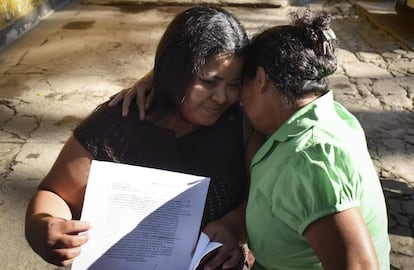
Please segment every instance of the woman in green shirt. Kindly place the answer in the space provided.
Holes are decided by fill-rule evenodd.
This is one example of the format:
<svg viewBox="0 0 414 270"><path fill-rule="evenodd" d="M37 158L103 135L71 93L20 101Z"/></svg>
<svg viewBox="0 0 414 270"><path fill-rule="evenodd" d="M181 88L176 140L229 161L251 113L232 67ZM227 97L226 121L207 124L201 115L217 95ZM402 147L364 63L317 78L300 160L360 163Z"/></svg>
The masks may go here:
<svg viewBox="0 0 414 270"><path fill-rule="evenodd" d="M337 64L334 52L336 37L330 26L330 17L324 14L313 19L308 9L302 17L296 16L293 24L268 29L253 38L245 63L244 83L240 98L244 108L255 129L266 136L266 141L255 154L250 165L251 182L246 213L248 244L256 259L253 270L297 269L389 269L389 255L390 247L387 229L387 217L385 201L378 177L367 149L364 131L355 117L341 105L333 100L333 93L328 89L326 77L335 72Z"/></svg>

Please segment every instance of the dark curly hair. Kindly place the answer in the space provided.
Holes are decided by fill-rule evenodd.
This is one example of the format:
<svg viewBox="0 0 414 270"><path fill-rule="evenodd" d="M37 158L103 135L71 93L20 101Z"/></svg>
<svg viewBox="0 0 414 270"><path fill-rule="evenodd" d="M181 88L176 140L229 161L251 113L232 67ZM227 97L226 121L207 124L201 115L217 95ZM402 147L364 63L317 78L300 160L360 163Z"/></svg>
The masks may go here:
<svg viewBox="0 0 414 270"><path fill-rule="evenodd" d="M289 100L293 101L310 93L323 94L328 90L326 77L335 72L337 65L336 58L334 52L337 41L330 27L331 20L331 16L327 14L321 14L313 19L311 10L307 9L301 17L298 13L291 13L294 22L290 25L277 26L268 29L254 37L248 50L245 62L244 75L247 79L254 77L258 66L262 66L264 69L268 78Z"/></svg>

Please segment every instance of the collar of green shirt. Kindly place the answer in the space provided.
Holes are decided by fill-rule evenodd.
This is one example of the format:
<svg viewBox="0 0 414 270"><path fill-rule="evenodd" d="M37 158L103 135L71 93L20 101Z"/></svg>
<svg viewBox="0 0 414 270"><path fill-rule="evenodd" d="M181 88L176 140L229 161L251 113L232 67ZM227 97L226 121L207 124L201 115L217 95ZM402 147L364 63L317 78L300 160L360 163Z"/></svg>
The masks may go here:
<svg viewBox="0 0 414 270"><path fill-rule="evenodd" d="M335 109L332 90L327 92L327 93L319 97L296 112L274 133L270 136L258 151L253 158L251 165L252 166L261 160L279 144L302 134L316 125L316 123L325 117L328 117L334 113Z"/></svg>

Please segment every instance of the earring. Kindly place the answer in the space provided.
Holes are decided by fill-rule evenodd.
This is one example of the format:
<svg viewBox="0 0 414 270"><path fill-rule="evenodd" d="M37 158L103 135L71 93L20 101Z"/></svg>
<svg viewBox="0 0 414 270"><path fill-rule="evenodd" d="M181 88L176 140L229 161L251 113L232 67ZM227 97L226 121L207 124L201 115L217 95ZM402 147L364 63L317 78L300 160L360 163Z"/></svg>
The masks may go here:
<svg viewBox="0 0 414 270"><path fill-rule="evenodd" d="M181 106L183 104L185 100L185 96L183 96L180 103L181 103Z"/></svg>

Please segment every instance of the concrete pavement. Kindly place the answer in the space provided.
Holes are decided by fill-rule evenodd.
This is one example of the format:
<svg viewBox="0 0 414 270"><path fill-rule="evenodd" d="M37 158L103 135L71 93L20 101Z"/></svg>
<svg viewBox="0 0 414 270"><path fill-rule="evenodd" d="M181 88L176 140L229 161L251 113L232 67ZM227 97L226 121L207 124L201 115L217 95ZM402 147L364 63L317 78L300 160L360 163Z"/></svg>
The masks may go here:
<svg viewBox="0 0 414 270"><path fill-rule="evenodd" d="M77 123L97 105L113 94L129 85L151 67L156 45L167 24L175 14L186 7L180 6L115 6L81 5L79 0L74 0L42 21L37 26L7 48L0 51L0 265L3 270L32 269L58 269L45 263L31 251L24 238L24 216L27 203L43 176L47 173L63 144ZM348 1L312 1L311 7L316 10L328 10L334 14L333 26L340 41L338 52L339 69L331 78L331 87L334 91L335 97L357 116L366 130L369 148L380 176L387 202L390 224L389 229L392 246L391 262L393 269L414 269L414 131L414 52L402 48L397 40L382 30L377 28L364 17L359 15ZM240 18L250 35L263 28L289 22L288 11L302 7L293 5L276 8L228 7L230 11Z"/></svg>

